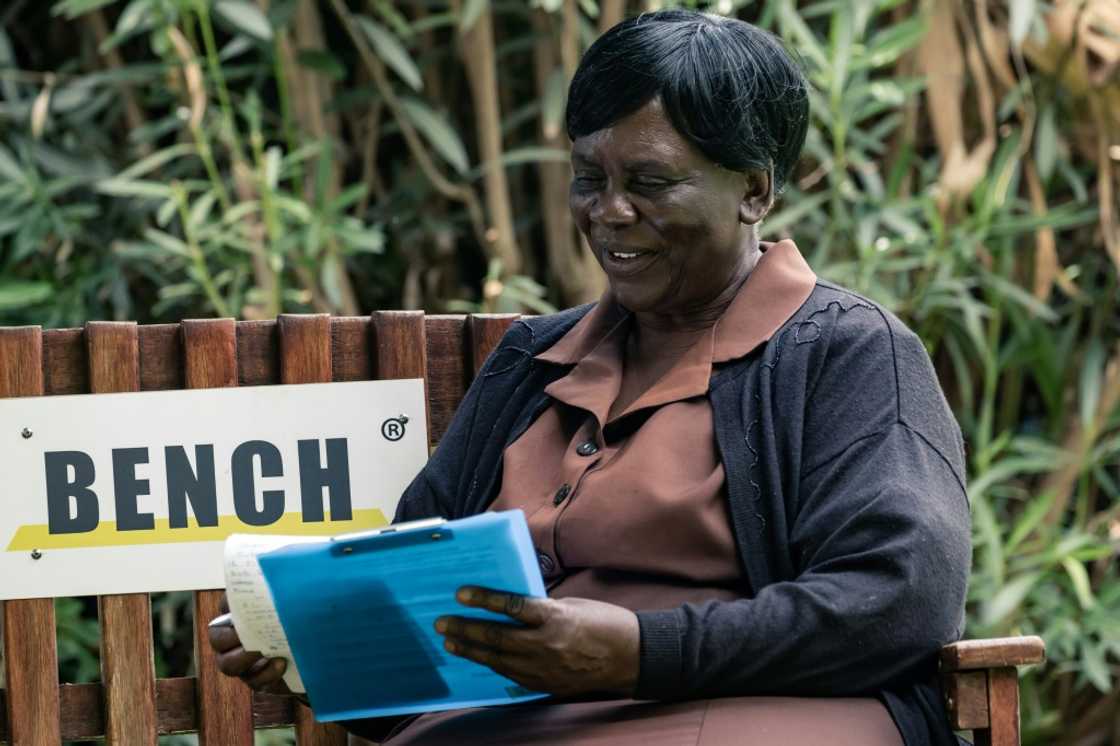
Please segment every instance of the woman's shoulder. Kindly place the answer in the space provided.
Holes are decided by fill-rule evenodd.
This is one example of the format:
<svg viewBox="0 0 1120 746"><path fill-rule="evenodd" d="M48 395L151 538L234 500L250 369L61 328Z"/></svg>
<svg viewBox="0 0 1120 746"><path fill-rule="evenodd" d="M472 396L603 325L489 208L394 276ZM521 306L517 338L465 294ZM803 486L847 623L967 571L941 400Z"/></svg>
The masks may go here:
<svg viewBox="0 0 1120 746"><path fill-rule="evenodd" d="M860 337L899 334L910 337L917 337L903 321L884 305L839 284L818 278L811 294L801 307L790 319L785 327L794 329L802 342L811 331L838 333L846 336L853 335Z"/></svg>
<svg viewBox="0 0 1120 746"><path fill-rule="evenodd" d="M864 367L884 364L894 367L902 357L904 365L918 364L923 366L928 364L928 356L923 342L900 318L884 305L854 291L828 280L818 279L809 297L772 338L769 351L773 357L782 357L790 346L801 348L804 354L798 357L810 368L835 362L838 355L849 359L858 356Z"/></svg>
<svg viewBox="0 0 1120 746"><path fill-rule="evenodd" d="M901 423L920 433L938 449L953 456L956 465L961 457L960 433L942 391L926 345L900 318L881 304L834 283L819 279L813 293L784 329L785 339L780 341L781 374L773 377L782 393L809 401L824 421L844 422L853 427L855 420L877 427L888 421ZM860 412L859 417L838 414L854 406ZM798 348L799 354L788 354L790 346Z"/></svg>
<svg viewBox="0 0 1120 746"><path fill-rule="evenodd" d="M509 327L497 349L514 347L521 348L535 355L552 346L597 304L589 303L548 314L521 317Z"/></svg>

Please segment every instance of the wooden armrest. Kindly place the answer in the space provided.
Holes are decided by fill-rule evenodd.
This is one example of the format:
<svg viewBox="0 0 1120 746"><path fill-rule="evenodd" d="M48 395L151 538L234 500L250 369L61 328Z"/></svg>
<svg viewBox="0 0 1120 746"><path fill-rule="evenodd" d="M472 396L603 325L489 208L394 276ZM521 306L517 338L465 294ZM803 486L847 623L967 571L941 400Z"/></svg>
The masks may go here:
<svg viewBox="0 0 1120 746"><path fill-rule="evenodd" d="M945 672L964 671L980 669L1011 667L1022 665L1039 663L1045 660L1045 642L1038 636L1016 637L960 641L945 646L941 649L940 656L941 670Z"/></svg>

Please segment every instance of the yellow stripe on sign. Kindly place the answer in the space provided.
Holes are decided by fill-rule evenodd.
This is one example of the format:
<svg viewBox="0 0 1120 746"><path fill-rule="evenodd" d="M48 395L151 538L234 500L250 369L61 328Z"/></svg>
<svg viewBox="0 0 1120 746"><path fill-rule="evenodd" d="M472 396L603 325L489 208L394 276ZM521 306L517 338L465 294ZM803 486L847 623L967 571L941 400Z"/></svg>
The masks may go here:
<svg viewBox="0 0 1120 746"><path fill-rule="evenodd" d="M36 549L59 549L222 541L234 533L324 536L370 529L388 525L389 521L379 508L354 510L351 520L330 521L328 512L326 521L304 523L300 512L285 513L275 522L266 526L251 526L243 523L235 516L221 516L217 526L199 526L194 516L188 516L188 526L181 528L171 528L167 518L156 518L154 529L118 531L115 521L102 521L95 530L82 533L50 534L46 524L20 526L6 551L30 551Z"/></svg>

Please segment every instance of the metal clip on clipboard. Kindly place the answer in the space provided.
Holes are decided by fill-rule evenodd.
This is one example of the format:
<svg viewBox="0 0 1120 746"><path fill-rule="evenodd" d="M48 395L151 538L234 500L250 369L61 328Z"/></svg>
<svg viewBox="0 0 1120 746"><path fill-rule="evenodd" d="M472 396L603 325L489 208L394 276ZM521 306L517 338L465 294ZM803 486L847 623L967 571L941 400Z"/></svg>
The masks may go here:
<svg viewBox="0 0 1120 746"><path fill-rule="evenodd" d="M396 524L372 530L338 535L331 538L331 555L346 555L362 552L397 548L427 543L432 541L449 540L454 538L454 531L445 527L447 520L442 518L432 518Z"/></svg>

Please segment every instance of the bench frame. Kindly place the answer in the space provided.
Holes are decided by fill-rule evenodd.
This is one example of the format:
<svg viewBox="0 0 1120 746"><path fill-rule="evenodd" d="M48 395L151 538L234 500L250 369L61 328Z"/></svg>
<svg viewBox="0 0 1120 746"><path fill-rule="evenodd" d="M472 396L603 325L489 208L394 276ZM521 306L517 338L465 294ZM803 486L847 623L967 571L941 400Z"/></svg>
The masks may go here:
<svg viewBox="0 0 1120 746"><path fill-rule="evenodd" d="M444 433L469 383L516 315L426 315L417 311L378 311L367 317L333 317L326 315L284 315L269 321L187 320L177 324L138 325L132 322L88 322L83 328L46 330L36 326L0 328L0 397L157 390L422 377L426 380L428 431L433 446ZM369 743L334 726L315 723L309 710L290 698L256 693L218 671L207 642L206 622L218 614L220 590L194 593L195 677L155 678L151 609L148 593L97 597L101 638L101 682L84 684L59 683L53 598L3 602L4 689L0 689L0 742L28 746L53 746L63 741L103 737L108 745L155 745L160 734L198 732L201 746L253 746L253 729L295 725L298 746L343 746ZM954 727L976 730L978 744L1013 746L1020 742L1016 666L1043 660L1042 641L1034 637L993 641L969 641L947 646L942 652L943 687Z"/></svg>

